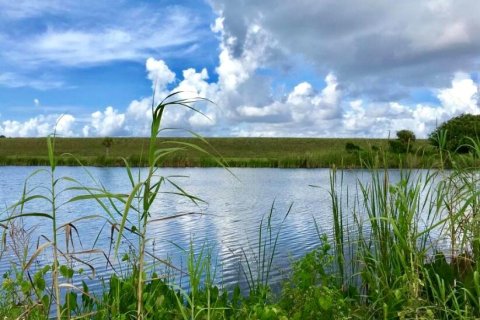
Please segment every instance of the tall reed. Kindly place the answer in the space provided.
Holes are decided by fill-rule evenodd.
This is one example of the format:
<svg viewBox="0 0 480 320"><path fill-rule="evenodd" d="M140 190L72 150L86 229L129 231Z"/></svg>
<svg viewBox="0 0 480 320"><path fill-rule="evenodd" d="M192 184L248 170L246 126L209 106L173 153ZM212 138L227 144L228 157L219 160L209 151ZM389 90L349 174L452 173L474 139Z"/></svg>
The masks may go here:
<svg viewBox="0 0 480 320"><path fill-rule="evenodd" d="M480 266L479 245L480 230L479 223L480 178L478 174L478 167L468 167L469 163L476 163L467 158L465 163L453 162L451 155L440 148L439 153L441 168L446 161L452 161L453 171L433 170L420 171L409 169L401 169L395 173L380 166L370 167L368 181L364 182L359 179L357 183L358 189L353 206L339 200L338 191L342 184L338 182L334 168L331 178L331 192L334 243L340 280L344 278L345 247L355 248L349 258L356 260L355 269L350 273L351 281L361 289L362 304L370 317L387 319L394 318L427 317L434 315L441 317L472 317L479 314L478 286L477 271ZM345 239L344 220L349 215L355 223L349 231L354 234ZM473 140L471 157L479 153L479 145ZM441 133L439 140L444 141L445 133ZM444 305L443 309L437 310L438 305ZM452 290L451 294L446 293L448 289Z"/></svg>
<svg viewBox="0 0 480 320"><path fill-rule="evenodd" d="M58 202L61 195L70 189L64 184L75 180L69 177L57 175L57 157L55 153L55 135L47 136L47 148L49 165L48 169L37 169L25 181L21 199L7 209L8 216L0 221L14 223L18 222L22 223L32 218L38 223L44 222L50 225L49 234L40 234L35 251L26 259L22 263L20 272L17 276L24 294L28 300L32 295L37 297L37 301L22 314L26 317L30 317L42 315L46 317L53 314L58 320L63 317L70 318L72 312L68 306L70 300L66 300L67 308L62 308L62 291L66 292L67 298L73 285L60 282L60 273L67 279L72 271L64 263L73 260L90 267L90 265L77 256L85 252L79 251L71 251L68 245L69 241L73 245L72 230L76 230L75 224L77 221L95 218L94 216L86 216L60 225L62 210L67 203L74 201L74 197L68 199L64 202ZM51 249L52 258L51 265L47 265L36 271L32 270L37 257L42 254L47 253L47 249ZM60 246L59 237L63 232L66 237L66 250ZM50 270L51 288L47 290L45 279ZM38 177L41 183L32 185L31 180ZM12 233L10 241L18 240ZM50 208L44 213L39 208ZM35 272L32 280L31 272ZM91 250L87 252L93 253L95 251Z"/></svg>
<svg viewBox="0 0 480 320"><path fill-rule="evenodd" d="M131 191L123 198L124 204L117 227L117 238L114 250L114 256L118 255L120 244L126 230L128 230L138 238L138 243L136 257L136 263L133 271L135 276L137 305L136 315L137 319L144 319L144 313L143 294L146 281L145 260L147 256L157 258L147 251L148 237L148 227L151 222L172 219L182 215L165 216L157 219L152 219L151 215L157 198L160 194L169 194L186 198L196 204L202 200L188 193L175 182L171 177L162 175L160 171L163 163L168 157L180 152L190 149L203 154L210 156L208 151L196 144L183 141L162 141L159 148L157 138L161 132L165 130L161 126L166 108L173 107L180 107L187 108L195 112L202 113L193 107L196 102L209 101L201 98L177 98L183 94L178 92L169 95L157 104L152 104L152 118L148 149L146 153L146 159L148 163L146 176L142 177L139 173L136 180L127 160L124 159L127 174L131 184ZM103 197L113 200L118 198L104 190L92 189L85 189L89 191L81 200ZM167 185L173 187L174 191L163 191ZM208 146L207 142L199 136L195 135L199 140ZM224 166L223 162L216 157L217 165Z"/></svg>
<svg viewBox="0 0 480 320"><path fill-rule="evenodd" d="M280 222L275 226L272 220L275 210L275 202L273 202L268 213L262 216L258 230L258 237L257 241L252 249L252 254L250 255L242 248L242 253L246 267L242 269L245 278L247 282L250 293L265 298L270 284L270 278L272 271L274 259L277 253L277 249L279 238L281 234L283 224L292 211L293 204L290 205Z"/></svg>
<svg viewBox="0 0 480 320"><path fill-rule="evenodd" d="M43 219L51 223L50 235L41 235L47 242L40 245L23 268L28 271L35 258L47 248L51 247L53 255L51 278L55 309L54 315L59 319L64 316L70 317L71 310L68 305L72 299L66 299L66 309L62 310L61 287L67 288L67 292L72 289L82 292L68 283L60 283L61 257L69 261L74 260L84 262L76 256L83 253L104 253L100 250L93 248L87 251L77 252L69 252L69 241L72 241L72 230L76 230L74 223L82 220L103 219L112 226L112 232L117 230L117 237L114 247L114 257L118 257L121 240L125 238L126 230L138 238L138 243L133 271L136 290L136 319L143 319L145 315L143 301L143 294L146 281L145 259L147 255L165 263L147 251L148 235L148 226L150 222L172 219L179 215L167 216L157 219L151 219L152 208L159 194L169 194L177 196L185 197L197 204L201 199L189 194L183 189L170 177L160 175L159 170L164 160L173 154L190 149L208 156L211 155L205 149L193 143L182 141L163 141L158 147L157 138L164 129L160 127L166 107L181 107L190 109L195 112L200 112L193 107L194 103L207 100L199 98L176 98L183 93L176 93L171 94L156 105L152 105L152 115L151 132L146 158L148 162L147 174L144 178L139 174L136 180L127 160L123 159L132 189L128 194L115 194L107 190L86 169L86 173L96 185L92 187L85 186L73 178L67 177L57 177L56 172L58 160L55 150L55 136L48 136L47 143L49 170L39 169L33 173L32 177L41 174L48 175L49 186L36 186L30 191L27 179L21 200L8 209L14 213L3 219L0 223L6 223L21 218L34 217L39 221ZM64 205L75 202L92 200L98 203L107 216L91 215L79 217L60 226L60 210ZM25 207L29 205L35 208L35 201L46 201L50 207L49 212L25 211ZM67 250L60 249L58 239L60 231L65 233ZM68 192L73 195L63 203L58 204L59 195ZM48 300L50 304L42 306L49 315L52 300ZM175 191L162 191L167 183ZM31 191L46 190L46 193L31 194ZM80 161L70 156L77 164L82 165ZM196 135L198 139L208 145L204 139ZM217 158L217 164L223 166L223 162ZM69 270L66 274L71 275Z"/></svg>

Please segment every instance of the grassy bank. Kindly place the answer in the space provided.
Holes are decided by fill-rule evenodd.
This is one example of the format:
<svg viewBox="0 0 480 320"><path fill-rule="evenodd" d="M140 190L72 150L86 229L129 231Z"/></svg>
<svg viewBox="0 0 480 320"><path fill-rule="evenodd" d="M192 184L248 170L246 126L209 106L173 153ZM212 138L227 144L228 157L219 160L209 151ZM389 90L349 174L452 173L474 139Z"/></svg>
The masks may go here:
<svg viewBox="0 0 480 320"><path fill-rule="evenodd" d="M193 138L176 138L174 139L156 139L157 148L173 146L165 141L175 141L189 144L193 143L201 145L205 150L214 155L221 155L228 166L235 167L267 167L290 168L327 168L333 165L348 168L360 168L375 157L395 169L408 162L409 166L427 168L434 164L435 151L426 140L418 140L412 147L412 151L406 155L401 155L389 152L388 140L384 139L287 138L207 138L206 142ZM132 166L148 166L146 155L149 142L149 138L113 138L111 147L107 149L102 143L104 138L56 138L56 155L67 153L75 155L84 165L93 166L124 166L124 161L120 158L126 158ZM44 138L7 138L0 140L0 165L48 165L48 159L44 151L46 146ZM214 167L220 165L211 156L193 149L179 151L163 160L162 165L170 167ZM63 156L58 158L59 165L79 165L76 160L68 156ZM360 150L346 151L346 143L353 143Z"/></svg>

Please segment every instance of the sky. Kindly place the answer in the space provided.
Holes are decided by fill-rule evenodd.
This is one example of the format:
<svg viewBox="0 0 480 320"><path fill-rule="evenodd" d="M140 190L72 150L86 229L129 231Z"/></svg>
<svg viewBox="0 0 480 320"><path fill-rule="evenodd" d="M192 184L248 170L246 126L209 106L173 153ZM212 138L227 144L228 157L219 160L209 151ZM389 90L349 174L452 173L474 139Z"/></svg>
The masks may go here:
<svg viewBox="0 0 480 320"><path fill-rule="evenodd" d="M0 135L11 137L39 137L54 133L67 137L122 136L148 136L152 106L171 93L180 91L179 98L203 97L213 101L195 104L200 114L179 106L167 109L163 123L167 135L184 136L191 130L205 136L306 137L388 137L403 129L411 130L419 137L425 137L440 123L463 113L480 114L480 0L414 0L392 1L364 0L354 2L343 0L256 1L198 0L177 1L169 0L0 0Z"/></svg>

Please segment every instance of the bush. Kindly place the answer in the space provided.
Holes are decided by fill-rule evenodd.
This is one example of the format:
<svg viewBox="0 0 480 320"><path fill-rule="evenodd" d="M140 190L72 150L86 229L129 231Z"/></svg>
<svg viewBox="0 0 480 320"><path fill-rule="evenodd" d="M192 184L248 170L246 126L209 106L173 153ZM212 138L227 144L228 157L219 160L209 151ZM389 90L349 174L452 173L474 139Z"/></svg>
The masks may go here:
<svg viewBox="0 0 480 320"><path fill-rule="evenodd" d="M396 133L398 139L389 141L390 151L394 153L405 153L412 150L412 146L416 139L415 135L412 131L408 130L401 130Z"/></svg>
<svg viewBox="0 0 480 320"><path fill-rule="evenodd" d="M396 153L406 153L407 151L407 144L405 144L399 140L392 140L388 141L390 149L391 152Z"/></svg>
<svg viewBox="0 0 480 320"><path fill-rule="evenodd" d="M414 133L412 131L408 130L399 130L396 135L399 141L405 144L411 144L416 141L416 137Z"/></svg>
<svg viewBox="0 0 480 320"><path fill-rule="evenodd" d="M290 278L284 285L281 298L279 304L288 314L288 319L345 319L351 312L349 302L351 299L347 295L348 291L342 289L342 285L331 271L334 265L334 255L331 250L327 235L320 236L320 246L307 254L293 265L293 272Z"/></svg>
<svg viewBox="0 0 480 320"><path fill-rule="evenodd" d="M448 151L460 153L468 153L469 149L469 138L475 139L480 136L480 115L464 114L453 118L443 123L432 132L429 136L429 140L432 145L439 147L440 145ZM444 139L440 139L443 135Z"/></svg>
<svg viewBox="0 0 480 320"><path fill-rule="evenodd" d="M360 151L362 149L359 146L351 142L347 142L345 145L345 149L348 153L352 153Z"/></svg>

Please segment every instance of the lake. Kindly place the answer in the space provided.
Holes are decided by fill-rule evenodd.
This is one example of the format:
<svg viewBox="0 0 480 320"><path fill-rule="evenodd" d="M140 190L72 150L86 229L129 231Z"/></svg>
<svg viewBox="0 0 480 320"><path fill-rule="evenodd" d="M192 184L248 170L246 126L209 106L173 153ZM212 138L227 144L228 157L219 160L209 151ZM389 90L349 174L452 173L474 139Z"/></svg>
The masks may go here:
<svg viewBox="0 0 480 320"><path fill-rule="evenodd" d="M166 193L161 195L156 202L151 216L152 220L177 214L194 213L173 219L149 223L149 250L158 257L169 260L177 267L185 269L186 256L179 247L188 251L191 244L197 253L203 248L210 250L217 262L216 281L226 287L235 283L245 284L243 273L246 269L245 255L254 262L258 248L259 225L263 217L268 214L273 204L274 210L272 221L274 234L281 227L272 279L274 283L281 279L291 262L317 246L319 241L314 221L315 219L322 233L332 234L332 219L330 193L330 169L268 169L234 168L229 171L219 168L166 168L159 171L162 176L176 176L173 180L186 191L205 201L195 204L186 198ZM111 247L110 235L111 227L101 220L75 222L80 236L81 244L74 233L74 244L77 251L90 249L94 243L108 255ZM39 167L0 167L0 201L6 207L20 199L26 177ZM88 171L111 192L125 193L129 191L129 180L125 168L104 168L88 167ZM91 200L66 204L59 208L58 215L61 224L89 215L99 214L106 216L97 203ZM94 287L99 285L98 279L112 272L112 268L107 266L105 257L100 254L88 254L81 257L96 269L95 277L89 281ZM31 240L43 242L51 234L49 220L27 217L24 223L32 229ZM86 186L95 185L83 167L58 167L57 176L67 176L76 179ZM370 174L364 170L344 170L343 175L344 191L348 187L354 193L357 180L368 181ZM2 274L10 268L13 255L10 249L0 262L0 270ZM29 186L33 187L48 182L48 175L40 174L31 178ZM50 212L47 202L37 202L33 205L27 206L26 210ZM38 265L48 263L51 257L46 253L38 257ZM57 200L60 204L73 196L72 192L61 194ZM124 271L125 264L112 262L118 272ZM128 252L129 244L126 239L121 248L121 252ZM390 174L393 180L398 179L398 171L392 170ZM71 185L66 182L58 186L58 190ZM61 236L61 248L65 249L65 237ZM289 216L281 223L290 206L292 206ZM133 169L142 176L146 169ZM129 239L135 247L134 237L130 235ZM171 187L163 191L174 191ZM77 267L88 268L77 263Z"/></svg>

